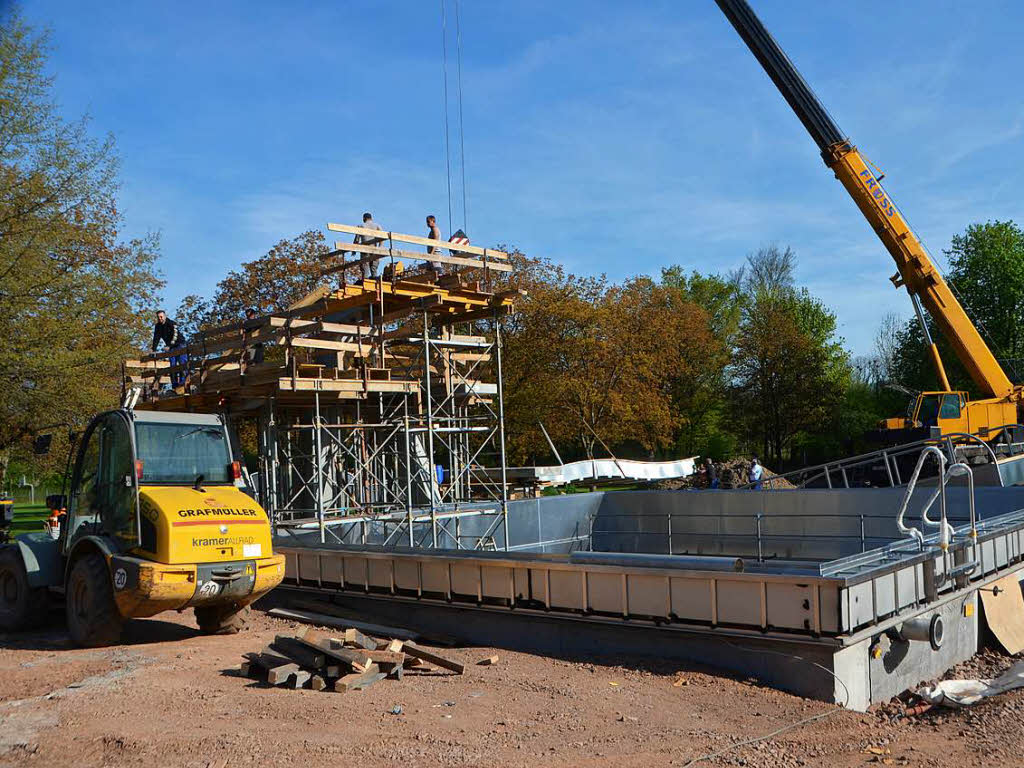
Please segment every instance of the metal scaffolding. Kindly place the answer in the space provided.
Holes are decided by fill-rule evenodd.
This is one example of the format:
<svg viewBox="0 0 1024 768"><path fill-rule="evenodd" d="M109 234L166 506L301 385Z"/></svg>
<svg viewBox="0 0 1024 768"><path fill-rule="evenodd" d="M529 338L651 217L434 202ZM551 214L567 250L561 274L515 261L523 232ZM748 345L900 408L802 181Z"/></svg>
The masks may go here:
<svg viewBox="0 0 1024 768"><path fill-rule="evenodd" d="M338 243L325 257L325 274L339 273L339 287L318 289L283 312L213 328L199 334L171 366L170 352L126 362L126 386L142 390L140 408L223 411L236 420L252 419L256 427L259 469L252 481L257 494L280 534L318 529L321 542L364 541L371 527L390 544L478 549L507 547L507 489L501 323L519 292L485 290L495 273L508 272L507 255L495 250L446 243L447 256L398 251L391 240L418 243L424 238L376 232L378 245ZM358 263L389 258L384 277L347 282L344 271L355 263L336 261L351 249L362 255ZM432 267L411 272L395 256L446 263L449 274L440 274ZM467 515L488 517L488 524L465 536L459 526ZM186 371L186 385L171 391L160 388L167 374ZM365 234L361 228L330 224L327 229ZM484 281L470 277L482 270Z"/></svg>

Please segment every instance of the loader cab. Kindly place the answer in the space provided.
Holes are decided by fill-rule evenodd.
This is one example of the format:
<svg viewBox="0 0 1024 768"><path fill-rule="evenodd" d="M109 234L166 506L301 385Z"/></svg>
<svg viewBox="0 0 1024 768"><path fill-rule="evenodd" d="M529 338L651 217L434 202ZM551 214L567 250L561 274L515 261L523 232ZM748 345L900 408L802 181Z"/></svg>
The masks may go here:
<svg viewBox="0 0 1024 768"><path fill-rule="evenodd" d="M97 535L108 537L122 552L138 545L138 487L134 464L134 446L129 414L124 411L111 411L96 416L84 432L72 473L66 516L61 528L62 551L68 554L82 536Z"/></svg>
<svg viewBox="0 0 1024 768"><path fill-rule="evenodd" d="M101 535L113 542L119 552L125 552L141 546L151 524L140 517L139 485L189 487L234 485L239 464L232 462L231 444L223 421L216 415L126 411L118 410L97 415L83 434L72 474L66 519L61 527L62 552L69 553L82 536Z"/></svg>

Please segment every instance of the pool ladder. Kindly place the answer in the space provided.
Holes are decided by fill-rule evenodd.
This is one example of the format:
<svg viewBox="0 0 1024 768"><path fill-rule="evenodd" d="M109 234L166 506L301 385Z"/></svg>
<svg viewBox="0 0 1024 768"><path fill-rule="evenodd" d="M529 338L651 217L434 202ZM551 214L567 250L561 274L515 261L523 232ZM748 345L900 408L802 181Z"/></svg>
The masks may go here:
<svg viewBox="0 0 1024 768"><path fill-rule="evenodd" d="M936 446L928 446L922 450L904 493L896 520L897 526L901 533L916 541L922 551L925 547L925 534L922 529L930 527L940 529L937 544L943 554L944 574L942 581L950 579L957 581L966 580L978 567L978 540L973 473L970 466L962 461L948 462L946 454ZM970 526L967 536L972 560L957 565L953 563L954 555L949 549L954 542L955 530L948 521L946 491L946 484L956 475L966 475L968 484L968 502ZM921 515L922 528L909 526L903 521L921 471L929 458L933 456L939 467L937 486L922 508ZM929 512L937 499L940 507L939 520L929 518Z"/></svg>

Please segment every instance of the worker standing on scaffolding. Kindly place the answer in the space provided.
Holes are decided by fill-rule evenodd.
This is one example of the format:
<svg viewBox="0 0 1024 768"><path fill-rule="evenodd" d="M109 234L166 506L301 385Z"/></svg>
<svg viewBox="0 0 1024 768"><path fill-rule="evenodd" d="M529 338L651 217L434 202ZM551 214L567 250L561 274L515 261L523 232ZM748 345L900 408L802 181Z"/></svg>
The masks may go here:
<svg viewBox="0 0 1024 768"><path fill-rule="evenodd" d="M174 321L168 318L164 310L158 310L151 347L151 352L156 352L160 342L162 340L167 350L176 350L184 348L187 343L184 336L178 329ZM171 371L171 383L173 389L183 385L186 377L186 370ZM186 365L188 360L187 353L183 352L169 357L169 365L173 368Z"/></svg>
<svg viewBox="0 0 1024 768"><path fill-rule="evenodd" d="M360 263L360 273L363 280L370 278L376 278L377 274L377 260L381 257L355 252L363 259L370 259ZM375 246L383 242L384 238L368 235L356 234L352 243ZM362 218L363 222L361 226L365 229L383 231L381 227L374 221L371 213L365 212Z"/></svg>
<svg viewBox="0 0 1024 768"><path fill-rule="evenodd" d="M249 365L257 365L264 362L264 346L262 342L258 342L248 346L246 350L246 363ZM246 310L246 320L251 321L257 319L258 315L255 307L251 307ZM258 328L245 327L244 333L246 338L258 331Z"/></svg>
<svg viewBox="0 0 1024 768"><path fill-rule="evenodd" d="M426 217L426 223L428 227L428 231L427 238L433 240L441 240L441 232L436 222L436 218L433 214ZM443 263L432 261L428 264L439 276L443 274ZM427 246L427 254L431 254L435 253L435 248L431 246Z"/></svg>

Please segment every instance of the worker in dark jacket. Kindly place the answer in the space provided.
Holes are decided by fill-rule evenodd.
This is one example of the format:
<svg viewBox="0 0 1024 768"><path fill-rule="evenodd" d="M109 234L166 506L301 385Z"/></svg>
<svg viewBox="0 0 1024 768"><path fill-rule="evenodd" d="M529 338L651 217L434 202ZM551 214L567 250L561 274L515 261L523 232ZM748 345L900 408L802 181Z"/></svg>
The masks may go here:
<svg viewBox="0 0 1024 768"><path fill-rule="evenodd" d="M178 329L174 321L167 318L165 311L158 311L152 340L151 351L156 352L161 341L167 350L175 350L184 348L187 342L184 336ZM186 352L169 357L169 363L172 368L185 365L189 359ZM172 371L171 376L172 387L176 388L183 385L186 377L186 371Z"/></svg>

